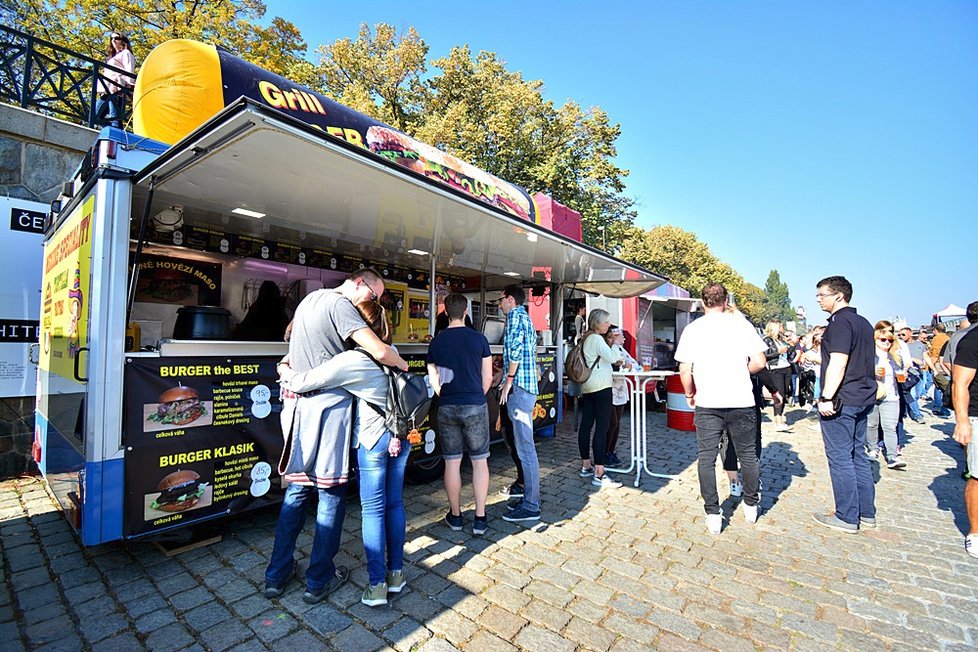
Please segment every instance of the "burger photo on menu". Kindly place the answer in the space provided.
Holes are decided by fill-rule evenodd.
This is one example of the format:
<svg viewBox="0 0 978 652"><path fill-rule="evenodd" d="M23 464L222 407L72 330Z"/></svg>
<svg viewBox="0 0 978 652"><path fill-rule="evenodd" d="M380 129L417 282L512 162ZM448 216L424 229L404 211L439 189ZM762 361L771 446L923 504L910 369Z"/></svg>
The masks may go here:
<svg viewBox="0 0 978 652"><path fill-rule="evenodd" d="M144 516L147 521L159 518L165 513L181 512L208 506L212 504L212 488L209 483L202 481L198 473L189 469L183 469L171 473L162 478L158 484L156 491L145 496L145 505Z"/></svg>
<svg viewBox="0 0 978 652"><path fill-rule="evenodd" d="M211 425L213 421L213 402L201 400L199 392L190 386L179 385L166 390L159 396L158 403L144 404L144 432L152 432L182 428L198 427Z"/></svg>

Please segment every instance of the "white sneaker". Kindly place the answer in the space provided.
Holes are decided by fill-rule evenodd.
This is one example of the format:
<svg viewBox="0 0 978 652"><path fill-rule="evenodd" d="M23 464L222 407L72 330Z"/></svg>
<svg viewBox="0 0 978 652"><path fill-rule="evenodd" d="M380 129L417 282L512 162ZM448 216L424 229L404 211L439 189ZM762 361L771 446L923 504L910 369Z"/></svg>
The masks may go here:
<svg viewBox="0 0 978 652"><path fill-rule="evenodd" d="M730 497L741 497L743 492L743 488L740 482L735 481L730 483Z"/></svg>
<svg viewBox="0 0 978 652"><path fill-rule="evenodd" d="M978 534L970 534L966 536L965 545L967 553L974 558L978 558Z"/></svg>
<svg viewBox="0 0 978 652"><path fill-rule="evenodd" d="M751 506L744 504L743 507L744 515L746 522L752 524L756 523L758 516L758 505Z"/></svg>
<svg viewBox="0 0 978 652"><path fill-rule="evenodd" d="M711 534L716 535L720 535L722 528L722 521L723 519L722 514L707 514L706 518L707 526Z"/></svg>
<svg viewBox="0 0 978 652"><path fill-rule="evenodd" d="M591 480L592 485L598 486L604 488L608 487L613 488L621 487L623 483L605 474L601 476L596 476Z"/></svg>

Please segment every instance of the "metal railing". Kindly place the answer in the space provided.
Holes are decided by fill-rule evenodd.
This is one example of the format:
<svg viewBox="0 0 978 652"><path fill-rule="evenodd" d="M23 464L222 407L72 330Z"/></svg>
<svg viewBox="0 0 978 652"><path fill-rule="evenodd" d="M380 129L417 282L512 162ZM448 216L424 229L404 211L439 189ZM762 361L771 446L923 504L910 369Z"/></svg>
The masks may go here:
<svg viewBox="0 0 978 652"><path fill-rule="evenodd" d="M92 127L96 127L96 111L101 83L113 84L104 74L107 69L135 80L135 75L29 34L0 25L0 101L36 110L41 113Z"/></svg>

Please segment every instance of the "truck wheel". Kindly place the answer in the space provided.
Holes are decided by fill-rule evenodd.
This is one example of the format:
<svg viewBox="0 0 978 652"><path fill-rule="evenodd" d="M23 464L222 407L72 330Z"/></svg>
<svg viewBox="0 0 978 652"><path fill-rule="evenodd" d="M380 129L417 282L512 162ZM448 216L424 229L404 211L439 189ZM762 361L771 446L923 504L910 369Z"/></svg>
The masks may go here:
<svg viewBox="0 0 978 652"><path fill-rule="evenodd" d="M410 463L406 469L406 478L413 484L426 484L442 478L444 473L444 459L439 455L420 460Z"/></svg>

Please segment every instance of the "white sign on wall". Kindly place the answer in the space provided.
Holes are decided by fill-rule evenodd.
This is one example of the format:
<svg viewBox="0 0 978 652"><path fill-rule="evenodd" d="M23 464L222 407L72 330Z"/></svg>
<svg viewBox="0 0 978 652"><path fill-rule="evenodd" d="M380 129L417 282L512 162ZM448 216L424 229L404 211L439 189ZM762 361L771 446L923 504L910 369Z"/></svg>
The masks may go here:
<svg viewBox="0 0 978 652"><path fill-rule="evenodd" d="M0 197L0 275L3 281L0 285L0 397L34 396L37 367L29 362L28 356L30 344L38 342L38 324L40 309L44 220L49 207L42 203L4 197Z"/></svg>

